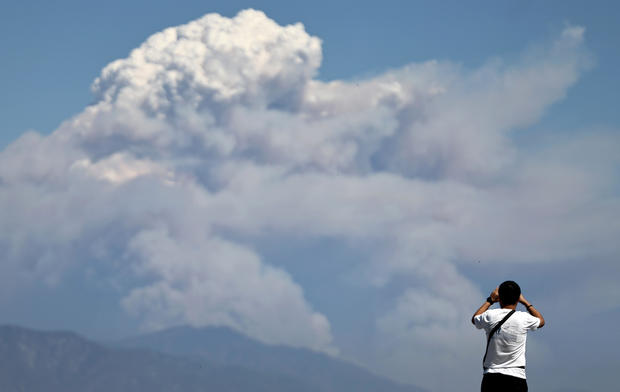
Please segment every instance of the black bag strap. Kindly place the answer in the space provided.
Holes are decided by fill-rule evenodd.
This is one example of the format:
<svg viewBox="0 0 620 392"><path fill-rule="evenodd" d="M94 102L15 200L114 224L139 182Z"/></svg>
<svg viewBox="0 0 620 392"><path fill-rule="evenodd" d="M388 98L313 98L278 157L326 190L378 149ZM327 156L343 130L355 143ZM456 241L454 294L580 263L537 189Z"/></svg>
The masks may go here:
<svg viewBox="0 0 620 392"><path fill-rule="evenodd" d="M515 309L514 309L508 313L500 322L496 324L492 330L490 332L487 339L487 343L485 353L483 360L483 367L484 369L484 365L488 353L488 349L490 341L492 337L499 328L503 325L505 321L515 313Z"/></svg>

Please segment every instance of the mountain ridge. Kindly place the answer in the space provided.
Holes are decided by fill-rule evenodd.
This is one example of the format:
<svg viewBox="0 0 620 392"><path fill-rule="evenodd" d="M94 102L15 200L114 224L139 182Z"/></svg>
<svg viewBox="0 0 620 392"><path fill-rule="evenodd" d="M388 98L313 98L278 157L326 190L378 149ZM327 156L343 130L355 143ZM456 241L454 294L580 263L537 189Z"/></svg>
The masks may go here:
<svg viewBox="0 0 620 392"><path fill-rule="evenodd" d="M147 390L151 392L199 392L210 391L242 392L259 391L268 392L300 390L306 392L316 391L315 387L286 376L262 373L232 366L223 366L157 352L152 350L111 348L103 344L91 341L71 331L38 331L13 325L0 327L0 391L65 392L69 391L92 392L114 391L119 392L137 392Z"/></svg>
<svg viewBox="0 0 620 392"><path fill-rule="evenodd" d="M0 390L38 392L101 392L105 391L134 392L147 390L151 392L192 392L197 391L238 392L343 392L351 390L362 392L423 392L421 388L396 383L349 362L307 349L261 343L226 327L211 327L199 328L181 326L111 342L96 342L71 331L41 331L14 325L0 325Z"/></svg>

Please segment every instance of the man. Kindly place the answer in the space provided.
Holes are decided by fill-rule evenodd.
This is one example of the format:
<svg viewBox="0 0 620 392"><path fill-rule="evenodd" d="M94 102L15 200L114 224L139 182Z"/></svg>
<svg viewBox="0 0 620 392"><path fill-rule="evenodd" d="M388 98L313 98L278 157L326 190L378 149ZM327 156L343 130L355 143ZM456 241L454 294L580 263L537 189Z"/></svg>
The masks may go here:
<svg viewBox="0 0 620 392"><path fill-rule="evenodd" d="M481 388L481 392L493 392L528 391L525 369L526 362L525 358L526 336L528 331L542 328L546 322L538 310L523 297L520 287L513 281L506 281L493 291L486 301L475 313L472 318L472 323L479 329L484 329L487 336L487 351L483 360L484 373ZM523 304L529 313L515 310L519 302ZM500 308L488 310L490 306L499 300Z"/></svg>

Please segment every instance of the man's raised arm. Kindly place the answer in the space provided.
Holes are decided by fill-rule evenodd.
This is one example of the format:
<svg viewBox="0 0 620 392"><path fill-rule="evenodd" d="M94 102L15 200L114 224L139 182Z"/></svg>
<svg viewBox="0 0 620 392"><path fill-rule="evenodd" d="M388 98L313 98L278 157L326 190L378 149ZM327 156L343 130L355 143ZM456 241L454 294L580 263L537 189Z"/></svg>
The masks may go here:
<svg viewBox="0 0 620 392"><path fill-rule="evenodd" d="M474 314L471 319L472 324L476 324L474 322L474 318L478 315L479 315L485 312L491 305L499 300L499 292L497 287L490 295L487 299Z"/></svg>
<svg viewBox="0 0 620 392"><path fill-rule="evenodd" d="M520 303L523 304L531 315L540 319L540 323L538 327L538 328L542 328L545 324L545 321L541 313L537 310L536 310L534 306L526 300L522 294L521 293L519 300Z"/></svg>

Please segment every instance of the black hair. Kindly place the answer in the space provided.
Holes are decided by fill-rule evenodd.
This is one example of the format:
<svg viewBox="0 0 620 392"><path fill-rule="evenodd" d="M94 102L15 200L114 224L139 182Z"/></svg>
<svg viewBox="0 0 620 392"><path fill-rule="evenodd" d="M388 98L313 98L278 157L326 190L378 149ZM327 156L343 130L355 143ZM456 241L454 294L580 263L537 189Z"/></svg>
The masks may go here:
<svg viewBox="0 0 620 392"><path fill-rule="evenodd" d="M510 305L517 304L521 294L521 290L519 286L516 282L512 281L504 281L499 287L499 297L502 305Z"/></svg>

